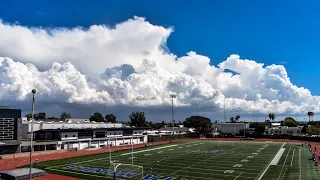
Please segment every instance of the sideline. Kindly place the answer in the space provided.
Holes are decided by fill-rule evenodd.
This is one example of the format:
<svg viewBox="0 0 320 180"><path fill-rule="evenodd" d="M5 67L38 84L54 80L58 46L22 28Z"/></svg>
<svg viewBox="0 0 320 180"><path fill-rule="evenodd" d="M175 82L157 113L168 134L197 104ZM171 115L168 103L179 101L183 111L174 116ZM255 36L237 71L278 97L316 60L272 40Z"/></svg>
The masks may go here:
<svg viewBox="0 0 320 180"><path fill-rule="evenodd" d="M271 161L269 164L265 169L258 179L259 180L261 180L264 175L270 166L271 165ZM284 143L279 150L280 152L280 149L284 148L282 147L287 143Z"/></svg>
<svg viewBox="0 0 320 180"><path fill-rule="evenodd" d="M287 158L290 152L291 148L291 144L292 145L291 143L285 159L282 166L281 170L278 177L278 180L280 179L280 176L282 176L282 172L285 166L285 164L287 160Z"/></svg>
<svg viewBox="0 0 320 180"><path fill-rule="evenodd" d="M301 180L301 148L299 148L299 180Z"/></svg>

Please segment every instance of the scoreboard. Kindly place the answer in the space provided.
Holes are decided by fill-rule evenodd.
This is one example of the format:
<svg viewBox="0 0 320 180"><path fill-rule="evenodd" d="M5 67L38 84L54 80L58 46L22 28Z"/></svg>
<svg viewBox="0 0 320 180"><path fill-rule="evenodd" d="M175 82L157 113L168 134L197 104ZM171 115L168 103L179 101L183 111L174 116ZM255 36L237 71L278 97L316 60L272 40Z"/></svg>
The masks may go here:
<svg viewBox="0 0 320 180"><path fill-rule="evenodd" d="M0 118L0 140L14 140L16 139L15 134L16 136L15 129L15 119L13 118Z"/></svg>

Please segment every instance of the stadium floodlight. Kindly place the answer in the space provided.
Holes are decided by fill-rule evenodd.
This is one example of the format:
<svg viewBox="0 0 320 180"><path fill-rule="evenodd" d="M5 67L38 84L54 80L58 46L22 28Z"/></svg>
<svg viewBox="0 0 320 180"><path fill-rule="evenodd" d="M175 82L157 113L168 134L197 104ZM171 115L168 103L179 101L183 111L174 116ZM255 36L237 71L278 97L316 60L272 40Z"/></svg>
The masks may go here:
<svg viewBox="0 0 320 180"><path fill-rule="evenodd" d="M173 103L173 99L177 97L177 95L175 94L170 94L170 96L172 104L172 132L173 130L172 134L174 135L174 121L175 123L174 116Z"/></svg>
<svg viewBox="0 0 320 180"><path fill-rule="evenodd" d="M32 101L32 117L31 126L30 141L30 160L29 175L29 179L31 180L32 178L32 161L33 145L33 133L34 117L34 108L35 98L34 98L36 91L34 88L32 91L33 98Z"/></svg>

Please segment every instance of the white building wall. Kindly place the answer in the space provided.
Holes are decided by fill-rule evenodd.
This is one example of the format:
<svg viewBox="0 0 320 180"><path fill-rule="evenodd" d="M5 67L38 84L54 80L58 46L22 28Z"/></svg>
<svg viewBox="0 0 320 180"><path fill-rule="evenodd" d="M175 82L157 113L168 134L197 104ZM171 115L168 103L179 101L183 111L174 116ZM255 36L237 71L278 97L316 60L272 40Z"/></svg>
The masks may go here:
<svg viewBox="0 0 320 180"><path fill-rule="evenodd" d="M249 127L249 124L239 123L216 123L218 124L213 124L213 128L216 128L218 132L224 133L227 134L239 134L241 130L246 129Z"/></svg>
<svg viewBox="0 0 320 180"><path fill-rule="evenodd" d="M63 122L52 122L48 121L44 122L36 121L34 123L34 128L33 130L35 131L47 129L86 129L105 128L121 128L123 125L120 123L90 123L92 122L84 123L79 123L71 122L73 123ZM31 132L31 122L26 122L26 121L22 123L22 128L24 128L26 132Z"/></svg>
<svg viewBox="0 0 320 180"><path fill-rule="evenodd" d="M268 134L271 135L277 135L284 134L293 135L297 135L301 134L301 129L302 131L303 126L294 127L280 126L281 127L276 127L268 129Z"/></svg>
<svg viewBox="0 0 320 180"><path fill-rule="evenodd" d="M86 149L84 148L89 147L89 142L82 142L78 143L80 144L80 150L82 149Z"/></svg>
<svg viewBox="0 0 320 180"><path fill-rule="evenodd" d="M133 136L133 140L132 141L131 136L119 137L117 137L109 139L102 139L98 140L90 139L92 140L86 139L71 140L69 139L61 141L58 141L58 144L60 144L60 148L59 145L57 148L58 150L63 148L65 149L72 148L76 148L80 150L81 150L90 146L92 147L90 148L99 148L102 146L109 146L109 144L113 146L115 146L130 145L133 141L133 144L136 144L147 143L147 136L146 135L142 136L138 136L138 137Z"/></svg>

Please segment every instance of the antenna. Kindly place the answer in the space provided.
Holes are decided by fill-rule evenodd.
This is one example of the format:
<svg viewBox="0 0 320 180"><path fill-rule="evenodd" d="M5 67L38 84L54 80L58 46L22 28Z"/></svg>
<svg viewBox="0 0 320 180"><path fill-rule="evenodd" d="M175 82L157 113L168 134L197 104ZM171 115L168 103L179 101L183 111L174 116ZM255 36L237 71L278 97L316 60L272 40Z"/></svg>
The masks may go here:
<svg viewBox="0 0 320 180"><path fill-rule="evenodd" d="M177 95L175 94L170 94L170 96L172 104L172 135L174 135L174 122L175 124L174 116L173 101L173 99L177 97Z"/></svg>

